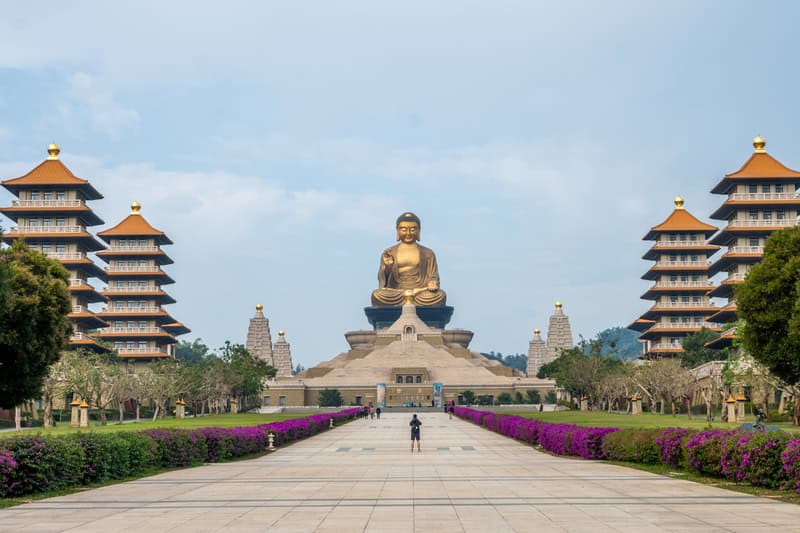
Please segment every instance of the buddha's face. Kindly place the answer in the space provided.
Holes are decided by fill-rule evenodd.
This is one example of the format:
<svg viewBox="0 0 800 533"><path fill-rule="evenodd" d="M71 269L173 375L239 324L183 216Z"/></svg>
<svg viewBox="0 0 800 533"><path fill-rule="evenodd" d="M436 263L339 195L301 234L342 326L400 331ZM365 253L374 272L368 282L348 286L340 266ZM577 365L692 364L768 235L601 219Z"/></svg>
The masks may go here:
<svg viewBox="0 0 800 533"><path fill-rule="evenodd" d="M419 240L420 229L418 223L411 221L401 221L397 227L397 240L405 244L412 244Z"/></svg>

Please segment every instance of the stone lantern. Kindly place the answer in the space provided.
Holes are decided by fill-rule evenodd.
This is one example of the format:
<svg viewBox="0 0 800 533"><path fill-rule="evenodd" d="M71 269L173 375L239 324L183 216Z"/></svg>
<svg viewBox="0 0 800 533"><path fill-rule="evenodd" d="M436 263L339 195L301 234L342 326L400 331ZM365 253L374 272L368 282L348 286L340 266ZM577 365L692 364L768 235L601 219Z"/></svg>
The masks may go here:
<svg viewBox="0 0 800 533"><path fill-rule="evenodd" d="M72 399L74 400L70 403L71 409L70 427L79 427L80 423L80 402L77 401L77 399Z"/></svg>

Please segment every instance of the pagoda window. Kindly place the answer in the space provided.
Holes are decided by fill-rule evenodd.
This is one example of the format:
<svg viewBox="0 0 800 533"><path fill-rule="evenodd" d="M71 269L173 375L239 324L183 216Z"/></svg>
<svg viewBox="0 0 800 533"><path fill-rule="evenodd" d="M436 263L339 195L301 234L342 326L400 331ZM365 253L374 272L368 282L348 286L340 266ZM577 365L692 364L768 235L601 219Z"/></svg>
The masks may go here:
<svg viewBox="0 0 800 533"><path fill-rule="evenodd" d="M702 318L699 316L694 316L694 322L698 324L702 322Z"/></svg>
<svg viewBox="0 0 800 533"><path fill-rule="evenodd" d="M56 221L56 226L65 226L66 224L66 218L64 217L58 217L54 220Z"/></svg>
<svg viewBox="0 0 800 533"><path fill-rule="evenodd" d="M127 341L126 344L126 348L132 350L136 348L136 342L134 341Z"/></svg>
<svg viewBox="0 0 800 533"><path fill-rule="evenodd" d="M677 255L671 255L670 254L669 259L671 262L676 262L677 260Z"/></svg>
<svg viewBox="0 0 800 533"><path fill-rule="evenodd" d="M121 301L117 300L115 301L114 302L114 308L119 309L124 309L125 307L126 302L125 301Z"/></svg>
<svg viewBox="0 0 800 533"><path fill-rule="evenodd" d="M781 211L776 211L776 219L781 220L785 219L785 211L779 210Z"/></svg>
<svg viewBox="0 0 800 533"><path fill-rule="evenodd" d="M52 250L52 244L48 242L43 242L41 246L41 251L46 254L50 253Z"/></svg>
<svg viewBox="0 0 800 533"><path fill-rule="evenodd" d="M671 344L674 346L680 346L680 338L678 337L672 337L670 340Z"/></svg>
<svg viewBox="0 0 800 533"><path fill-rule="evenodd" d="M758 192L757 185L753 184L749 185L748 186L748 192L754 194Z"/></svg>
<svg viewBox="0 0 800 533"><path fill-rule="evenodd" d="M691 276L692 281L700 281L700 276L701 275L695 274ZM684 277L686 277L685 275ZM684 281L686 281L685 279Z"/></svg>
<svg viewBox="0 0 800 533"><path fill-rule="evenodd" d="M678 322L678 317L672 316L674 317L670 317L670 323L677 324Z"/></svg>
<svg viewBox="0 0 800 533"><path fill-rule="evenodd" d="M401 384L403 383L403 376L399 375L398 375L396 379L396 383Z"/></svg>
<svg viewBox="0 0 800 533"><path fill-rule="evenodd" d="M757 220L758 218L758 211L754 210L750 210L748 213L749 217L749 219L753 220Z"/></svg>
<svg viewBox="0 0 800 533"><path fill-rule="evenodd" d="M690 234L690 240L693 241L697 241L697 234Z"/></svg>
<svg viewBox="0 0 800 533"><path fill-rule="evenodd" d="M689 323L690 321L690 317L686 316L684 316L680 318L682 319L682 323Z"/></svg>
<svg viewBox="0 0 800 533"><path fill-rule="evenodd" d="M146 321L139 321L138 327L143 328L149 327L148 326L148 322Z"/></svg>
<svg viewBox="0 0 800 533"><path fill-rule="evenodd" d="M118 329L122 329L122 328L126 327L126 323L123 321L121 321L117 320L119 321L114 321L114 327Z"/></svg>
<svg viewBox="0 0 800 533"><path fill-rule="evenodd" d="M763 184L762 187L762 193L770 193L771 191L771 186L768 184Z"/></svg>
<svg viewBox="0 0 800 533"><path fill-rule="evenodd" d="M61 254L66 253L66 244L64 243L56 243L55 246L55 250L56 252Z"/></svg>
<svg viewBox="0 0 800 533"><path fill-rule="evenodd" d="M51 191L44 191L43 194L43 200L47 201L52 200L52 197L53 195Z"/></svg>
<svg viewBox="0 0 800 533"><path fill-rule="evenodd" d="M670 302L673 303L678 303L678 296L674 295L673 295L671 296L670 297Z"/></svg>
<svg viewBox="0 0 800 533"><path fill-rule="evenodd" d="M674 234L670 234L669 237L669 241L673 242L677 240L677 236Z"/></svg>
<svg viewBox="0 0 800 533"><path fill-rule="evenodd" d="M406 384L413 384L413 376L409 376L411 375L407 376L406 375L405 380Z"/></svg>
<svg viewBox="0 0 800 533"><path fill-rule="evenodd" d="M132 320L129 320L127 323L127 328L131 329L135 329L137 326L137 322Z"/></svg>
<svg viewBox="0 0 800 533"><path fill-rule="evenodd" d="M776 184L775 187L775 192L778 193L782 193L784 192L784 188L783 184Z"/></svg>
<svg viewBox="0 0 800 533"><path fill-rule="evenodd" d="M687 295L681 297L683 303L689 303L690 299L691 298Z"/></svg>
<svg viewBox="0 0 800 533"><path fill-rule="evenodd" d="M422 376L419 375L415 377L415 380L417 384L423 383L422 382Z"/></svg>
<svg viewBox="0 0 800 533"><path fill-rule="evenodd" d="M140 259L138 263L138 266L143 266L141 267L148 266L149 266L147 260L141 259Z"/></svg>
<svg viewBox="0 0 800 533"><path fill-rule="evenodd" d="M696 303L701 303L701 297L699 296L693 296L693 302Z"/></svg>
<svg viewBox="0 0 800 533"><path fill-rule="evenodd" d="M40 196L40 195L39 191L31 191L30 194L30 200L39 200Z"/></svg>
<svg viewBox="0 0 800 533"><path fill-rule="evenodd" d="M762 216L763 219L766 220L771 220L772 218L772 212L770 211L763 211Z"/></svg>
<svg viewBox="0 0 800 533"><path fill-rule="evenodd" d="M670 281L678 281L678 276L673 274L674 275L670 275Z"/></svg>
<svg viewBox="0 0 800 533"><path fill-rule="evenodd" d="M42 219L42 225L47 227L48 226L52 226L53 224L53 219L48 217Z"/></svg>
<svg viewBox="0 0 800 533"><path fill-rule="evenodd" d="M679 240L682 241L686 241L687 239L687 234L683 233L679 234Z"/></svg>
<svg viewBox="0 0 800 533"><path fill-rule="evenodd" d="M696 255L692 255L691 257L691 261L694 262L695 262L699 261L699 257Z"/></svg>
<svg viewBox="0 0 800 533"><path fill-rule="evenodd" d="M122 341L115 341L114 344L114 348L118 350L124 347L124 342Z"/></svg>
<svg viewBox="0 0 800 533"><path fill-rule="evenodd" d="M681 275L681 281L684 282L688 282L689 280L689 276L685 274Z"/></svg>
<svg viewBox="0 0 800 533"><path fill-rule="evenodd" d="M143 288L147 286L147 282L144 280L139 280L138 283L140 285L138 286Z"/></svg>
<svg viewBox="0 0 800 533"><path fill-rule="evenodd" d="M32 218L28 220L28 225L31 227L38 227L40 222L40 219L36 218Z"/></svg>
<svg viewBox="0 0 800 533"><path fill-rule="evenodd" d="M64 200L65 198L65 191L56 191L56 200Z"/></svg>
<svg viewBox="0 0 800 533"><path fill-rule="evenodd" d="M140 341L139 344L139 349L143 351L147 349L148 347L147 342L145 341Z"/></svg>

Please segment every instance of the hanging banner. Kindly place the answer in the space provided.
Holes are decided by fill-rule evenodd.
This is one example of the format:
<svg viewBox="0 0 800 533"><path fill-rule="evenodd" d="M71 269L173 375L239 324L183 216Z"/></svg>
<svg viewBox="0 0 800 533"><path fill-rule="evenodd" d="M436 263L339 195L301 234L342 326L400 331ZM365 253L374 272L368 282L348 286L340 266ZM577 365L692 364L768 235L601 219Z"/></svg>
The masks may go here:
<svg viewBox="0 0 800 533"><path fill-rule="evenodd" d="M442 407L442 382L435 382L433 385L433 394L434 406L438 408Z"/></svg>
<svg viewBox="0 0 800 533"><path fill-rule="evenodd" d="M386 385L383 383L378 383L376 386L377 389L376 398L377 407L384 409L385 408L386 390Z"/></svg>

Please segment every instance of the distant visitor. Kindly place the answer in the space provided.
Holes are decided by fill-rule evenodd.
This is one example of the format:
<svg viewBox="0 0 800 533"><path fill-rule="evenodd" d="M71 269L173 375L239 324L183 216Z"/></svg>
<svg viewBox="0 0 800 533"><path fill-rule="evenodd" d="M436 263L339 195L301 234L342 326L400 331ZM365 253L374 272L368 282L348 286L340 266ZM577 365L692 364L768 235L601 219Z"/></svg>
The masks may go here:
<svg viewBox="0 0 800 533"><path fill-rule="evenodd" d="M440 289L438 269L434 251L417 243L420 239L421 226L420 219L412 212L404 212L396 221L396 237L399 243L385 250L381 257L378 275L378 289L372 292L372 306L402 306L407 291L411 291L412 301L417 306L444 306L446 301L446 293Z"/></svg>

